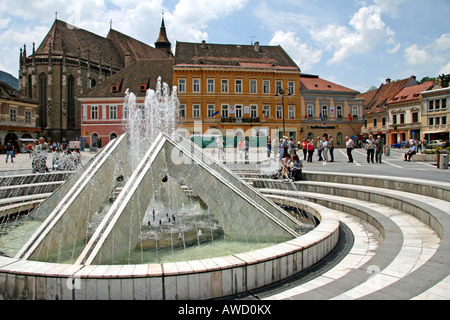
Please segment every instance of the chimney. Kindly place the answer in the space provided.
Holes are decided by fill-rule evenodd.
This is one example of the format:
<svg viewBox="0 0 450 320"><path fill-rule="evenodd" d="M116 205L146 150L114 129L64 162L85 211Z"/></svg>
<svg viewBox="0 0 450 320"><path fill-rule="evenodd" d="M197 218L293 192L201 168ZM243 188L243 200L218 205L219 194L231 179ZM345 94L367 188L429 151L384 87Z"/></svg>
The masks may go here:
<svg viewBox="0 0 450 320"><path fill-rule="evenodd" d="M391 83L391 79L389 78L386 79L386 84L390 84Z"/></svg>
<svg viewBox="0 0 450 320"><path fill-rule="evenodd" d="M254 46L254 50L257 52L261 51L260 50L259 42L255 42Z"/></svg>
<svg viewBox="0 0 450 320"><path fill-rule="evenodd" d="M125 53L125 67L129 66L131 63L131 57L130 53Z"/></svg>
<svg viewBox="0 0 450 320"><path fill-rule="evenodd" d="M200 46L204 49L206 49L207 48L206 43L206 41L204 40L202 40L202 45Z"/></svg>

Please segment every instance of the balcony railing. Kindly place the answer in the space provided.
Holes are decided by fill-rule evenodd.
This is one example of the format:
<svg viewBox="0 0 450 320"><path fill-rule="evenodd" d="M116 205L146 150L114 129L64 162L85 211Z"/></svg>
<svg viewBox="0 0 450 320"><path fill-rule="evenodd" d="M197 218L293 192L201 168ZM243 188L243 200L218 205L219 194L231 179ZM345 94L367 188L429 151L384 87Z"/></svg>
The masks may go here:
<svg viewBox="0 0 450 320"><path fill-rule="evenodd" d="M331 123L340 122L358 122L362 123L363 121L362 117L360 117L352 116L352 118L348 117L341 117L337 116L329 117L330 116L319 118L321 117L314 117L310 116L306 117L302 116L304 117L300 120L305 123L312 122L329 122L327 123L333 122Z"/></svg>

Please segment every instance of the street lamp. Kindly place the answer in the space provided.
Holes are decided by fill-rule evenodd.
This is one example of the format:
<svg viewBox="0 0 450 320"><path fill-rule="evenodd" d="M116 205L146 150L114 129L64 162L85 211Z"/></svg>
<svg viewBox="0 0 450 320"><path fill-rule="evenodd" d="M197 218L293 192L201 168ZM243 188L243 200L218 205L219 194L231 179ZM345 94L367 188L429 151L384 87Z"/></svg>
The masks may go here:
<svg viewBox="0 0 450 320"><path fill-rule="evenodd" d="M287 96L291 96L290 90L288 88L284 89L282 89L280 88L278 92L277 92L275 96L277 97L281 95L282 99L282 109L283 127L283 138L285 135L285 123L284 108L285 110L284 103L284 97Z"/></svg>

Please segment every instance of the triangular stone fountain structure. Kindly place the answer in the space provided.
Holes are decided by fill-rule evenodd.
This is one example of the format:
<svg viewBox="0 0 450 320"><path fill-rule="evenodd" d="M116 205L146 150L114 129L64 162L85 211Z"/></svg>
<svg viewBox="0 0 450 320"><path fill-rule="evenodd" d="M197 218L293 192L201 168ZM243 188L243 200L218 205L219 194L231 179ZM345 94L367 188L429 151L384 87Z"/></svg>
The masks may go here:
<svg viewBox="0 0 450 320"><path fill-rule="evenodd" d="M76 260L76 264L98 264L111 263L115 257L125 254L134 248L139 242L140 227L148 206L155 193L160 193L169 188L176 198L182 202L185 195L180 186L186 186L207 204L208 208L216 217L224 231L229 237L239 240L270 242L285 241L299 236L300 223L255 190L221 164L212 159L190 141L181 137L176 141L161 132L151 145L136 168L130 168L127 162L126 134L110 143L85 169L59 190L62 200L58 203L52 202L42 204L48 213L50 208L51 213L15 258L45 261L47 255L77 241L86 241L86 230L92 213L100 209L106 198L115 188L119 177L123 178L125 183L120 193Z"/></svg>

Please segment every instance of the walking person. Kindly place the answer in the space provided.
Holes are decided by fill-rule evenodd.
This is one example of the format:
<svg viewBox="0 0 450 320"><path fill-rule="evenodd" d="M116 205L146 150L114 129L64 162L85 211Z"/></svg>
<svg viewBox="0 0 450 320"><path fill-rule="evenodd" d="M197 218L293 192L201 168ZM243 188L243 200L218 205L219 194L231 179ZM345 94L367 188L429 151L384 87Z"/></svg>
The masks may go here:
<svg viewBox="0 0 450 320"><path fill-rule="evenodd" d="M367 163L371 163L370 162L374 163L374 159L375 149L376 148L374 138L373 140L373 135L369 135L369 137L366 141L367 160Z"/></svg>
<svg viewBox="0 0 450 320"><path fill-rule="evenodd" d="M11 163L13 163L14 154L15 150L14 149L14 145L13 145L11 140L9 140L6 146L6 164L8 161L9 156L11 159Z"/></svg>
<svg viewBox="0 0 450 320"><path fill-rule="evenodd" d="M377 136L377 139L375 143L376 149L375 154L375 158L377 163L382 163L382 156L383 152L384 144L381 138L381 136Z"/></svg>
<svg viewBox="0 0 450 320"><path fill-rule="evenodd" d="M304 157L303 160L306 161L307 157L308 140L305 138L301 144L301 149L302 147Z"/></svg>
<svg viewBox="0 0 450 320"><path fill-rule="evenodd" d="M318 161L323 161L322 154L323 145L323 141L322 141L319 136L317 139L317 143L318 157L319 157Z"/></svg>
<svg viewBox="0 0 450 320"><path fill-rule="evenodd" d="M349 163L353 163L353 159L352 152L354 148L355 144L352 138L351 140L348 136L345 137L346 141L346 145L348 160Z"/></svg>
<svg viewBox="0 0 450 320"><path fill-rule="evenodd" d="M329 136L328 144L329 152L331 160L330 162L334 162L334 142L332 138L332 136Z"/></svg>

